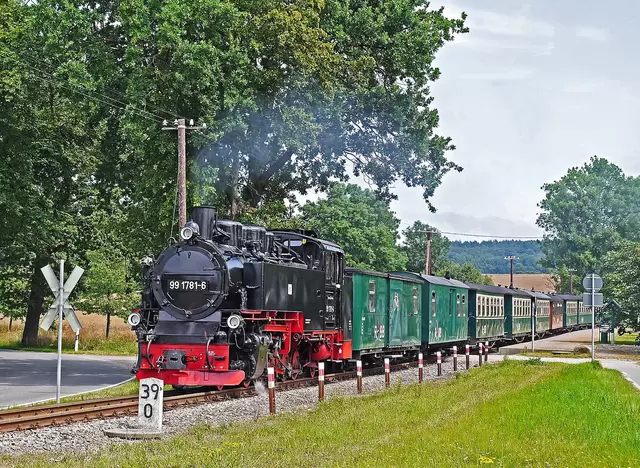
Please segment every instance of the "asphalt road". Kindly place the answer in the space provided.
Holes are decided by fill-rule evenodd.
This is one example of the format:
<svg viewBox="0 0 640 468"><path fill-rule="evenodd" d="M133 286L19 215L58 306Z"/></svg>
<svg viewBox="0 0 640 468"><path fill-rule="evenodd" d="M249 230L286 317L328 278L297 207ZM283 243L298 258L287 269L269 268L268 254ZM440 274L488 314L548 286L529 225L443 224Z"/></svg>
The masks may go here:
<svg viewBox="0 0 640 468"><path fill-rule="evenodd" d="M0 408L36 402L56 398L57 353L16 351L10 350L0 350ZM130 370L135 362L135 357L121 357L86 355L76 355L62 354L62 364L61 395L65 396L92 391L123 382L132 377Z"/></svg>

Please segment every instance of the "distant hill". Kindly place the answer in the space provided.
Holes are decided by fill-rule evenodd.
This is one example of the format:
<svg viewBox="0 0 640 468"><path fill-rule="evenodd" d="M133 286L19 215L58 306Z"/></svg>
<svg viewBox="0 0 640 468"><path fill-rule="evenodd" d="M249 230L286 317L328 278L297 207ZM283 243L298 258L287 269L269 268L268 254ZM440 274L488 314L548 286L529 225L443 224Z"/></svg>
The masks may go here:
<svg viewBox="0 0 640 468"><path fill-rule="evenodd" d="M552 275L548 274L514 274L514 287L528 290L535 289L536 291L547 292L555 292L555 288ZM489 275L494 285L500 285L506 287L508 287L510 283L510 274L491 274Z"/></svg>
<svg viewBox="0 0 640 468"><path fill-rule="evenodd" d="M483 274L500 274L509 273L509 262L504 260L504 256L514 255L519 258L514 264L514 273L547 273L547 269L540 266L538 261L543 257L539 242L534 240L523 241L513 240L498 241L494 240L480 241L452 241L448 253L448 258L459 264L469 262L475 265Z"/></svg>

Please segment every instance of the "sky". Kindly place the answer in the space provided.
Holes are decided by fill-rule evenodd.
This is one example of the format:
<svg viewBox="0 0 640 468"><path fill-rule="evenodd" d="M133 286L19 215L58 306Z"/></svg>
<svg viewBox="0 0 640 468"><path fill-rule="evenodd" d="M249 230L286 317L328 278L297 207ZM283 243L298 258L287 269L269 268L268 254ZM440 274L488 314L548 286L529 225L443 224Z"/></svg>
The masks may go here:
<svg viewBox="0 0 640 468"><path fill-rule="evenodd" d="M640 65L638 48L640 44L640 3L634 0L605 2L586 0L538 0L529 2L505 0L443 0L431 2L433 7L445 6L445 15L458 17L463 10L468 14L469 33L458 37L439 51L435 62L443 74L431 88L440 117L439 134L452 137L457 149L447 154L449 158L464 168L463 172L449 172L431 200L438 211L432 215L422 201L422 190L396 184L394 191L400 198L391 204L404 229L415 220L425 221L442 231L497 236L541 236L543 231L534 224L540 209L536 206L544 196L542 185L561 178L570 167L580 166L596 154L620 166L627 175L639 175L640 169ZM451 239L482 240L478 238L449 235Z"/></svg>

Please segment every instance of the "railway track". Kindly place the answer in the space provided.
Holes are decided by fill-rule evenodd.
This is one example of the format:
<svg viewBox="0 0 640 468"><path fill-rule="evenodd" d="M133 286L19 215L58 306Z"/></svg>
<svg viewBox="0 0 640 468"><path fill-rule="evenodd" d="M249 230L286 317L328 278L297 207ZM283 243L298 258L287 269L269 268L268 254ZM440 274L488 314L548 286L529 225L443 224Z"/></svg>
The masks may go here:
<svg viewBox="0 0 640 468"><path fill-rule="evenodd" d="M0 432L6 432L35 429L97 419L136 415L138 408L138 396L107 398L60 404L36 406L0 411ZM219 401L236 398L243 398L255 396L259 393L255 387L226 389L218 391L212 391L181 393L174 391L165 393L163 407L165 411L184 406ZM276 391L284 391L316 385L318 381L317 377L276 382ZM356 371L352 371L325 375L325 383L356 378ZM391 365L391 372L417 366L417 362ZM364 375L372 375L379 374L385 371L383 367L363 369ZM425 363L436 361L425 356Z"/></svg>

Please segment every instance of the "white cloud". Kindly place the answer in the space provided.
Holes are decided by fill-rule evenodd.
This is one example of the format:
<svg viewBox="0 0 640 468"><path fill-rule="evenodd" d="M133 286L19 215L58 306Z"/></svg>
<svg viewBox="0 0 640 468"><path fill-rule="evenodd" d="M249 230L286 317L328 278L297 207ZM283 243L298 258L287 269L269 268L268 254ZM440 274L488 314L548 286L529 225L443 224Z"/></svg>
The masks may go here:
<svg viewBox="0 0 640 468"><path fill-rule="evenodd" d="M523 14L510 15L486 10L476 9L463 9L453 4L444 1L438 3L444 5L444 14L449 17L459 17L463 11L467 13L468 17L466 23L472 35L480 31L496 35L513 36L542 37L552 37L555 33L555 28L551 23L535 19ZM437 9L438 5L432 3L432 8Z"/></svg>
<svg viewBox="0 0 640 468"><path fill-rule="evenodd" d="M460 78L468 80L502 81L522 80L528 78L533 74L534 70L529 68L512 68L508 69L484 72L473 72L461 74Z"/></svg>
<svg viewBox="0 0 640 468"><path fill-rule="evenodd" d="M604 41L608 39L609 33L607 29L592 27L585 26L576 28L576 36L596 41Z"/></svg>
<svg viewBox="0 0 640 468"><path fill-rule="evenodd" d="M480 37L469 34L467 35L458 36L452 44L454 44L473 49L480 50L493 50L497 51L510 50L528 52L535 56L550 55L554 48L552 41L545 44L538 44L524 40L515 40L511 38L493 39Z"/></svg>

